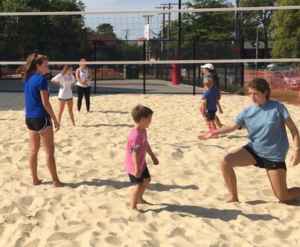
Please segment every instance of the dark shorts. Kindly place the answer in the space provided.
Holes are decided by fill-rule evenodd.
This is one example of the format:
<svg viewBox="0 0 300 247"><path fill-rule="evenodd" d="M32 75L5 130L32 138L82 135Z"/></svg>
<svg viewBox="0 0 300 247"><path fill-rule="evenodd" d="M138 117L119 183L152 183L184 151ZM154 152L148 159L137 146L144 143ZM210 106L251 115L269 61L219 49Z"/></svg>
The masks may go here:
<svg viewBox="0 0 300 247"><path fill-rule="evenodd" d="M25 122L29 131L31 131L38 132L38 133L42 132L48 128L48 127L52 127L52 122L50 117L45 117L47 118L27 118L26 117Z"/></svg>
<svg viewBox="0 0 300 247"><path fill-rule="evenodd" d="M286 165L287 164L283 161L284 162L276 162L265 159L259 156L247 145L242 147L246 150L255 158L256 162L255 166L269 170L275 170L282 169L287 170Z"/></svg>
<svg viewBox="0 0 300 247"><path fill-rule="evenodd" d="M59 100L64 101L68 101L72 100L72 98L64 99L58 98Z"/></svg>
<svg viewBox="0 0 300 247"><path fill-rule="evenodd" d="M136 178L134 175L128 174L130 179L131 183L135 184L138 183L143 183L143 180L151 177L149 171L147 167L146 167L142 174L141 173L141 177L140 178Z"/></svg>
<svg viewBox="0 0 300 247"><path fill-rule="evenodd" d="M211 110L207 112L206 113L206 117L208 121L213 121L215 118L216 110Z"/></svg>

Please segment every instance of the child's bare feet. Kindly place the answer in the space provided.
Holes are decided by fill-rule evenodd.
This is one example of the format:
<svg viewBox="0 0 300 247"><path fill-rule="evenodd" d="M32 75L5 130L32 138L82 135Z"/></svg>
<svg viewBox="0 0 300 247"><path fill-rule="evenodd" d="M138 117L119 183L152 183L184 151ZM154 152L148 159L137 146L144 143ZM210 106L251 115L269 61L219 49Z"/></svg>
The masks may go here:
<svg viewBox="0 0 300 247"><path fill-rule="evenodd" d="M42 182L43 180L38 179L33 181L33 185L38 185L42 184Z"/></svg>
<svg viewBox="0 0 300 247"><path fill-rule="evenodd" d="M226 201L228 203L235 202L239 202L238 198L233 197L229 197Z"/></svg>
<svg viewBox="0 0 300 247"><path fill-rule="evenodd" d="M152 205L152 204L148 202L143 199L140 200L139 199L137 203L140 204L147 204Z"/></svg>
<svg viewBox="0 0 300 247"><path fill-rule="evenodd" d="M131 211L132 209L132 211L140 213L140 212L141 211L136 208L130 208Z"/></svg>
<svg viewBox="0 0 300 247"><path fill-rule="evenodd" d="M59 181L53 181L53 186L56 187L64 187L65 185L65 184Z"/></svg>

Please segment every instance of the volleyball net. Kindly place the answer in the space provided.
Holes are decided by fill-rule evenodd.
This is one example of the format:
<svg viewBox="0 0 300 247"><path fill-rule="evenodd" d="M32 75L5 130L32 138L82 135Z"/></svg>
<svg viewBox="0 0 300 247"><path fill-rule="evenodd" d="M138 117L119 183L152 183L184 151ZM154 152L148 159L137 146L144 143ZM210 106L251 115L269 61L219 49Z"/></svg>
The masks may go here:
<svg viewBox="0 0 300 247"><path fill-rule="evenodd" d="M224 40L191 40L179 39L179 30L186 32L184 25L180 26L179 15L197 15L204 13L224 12L231 15L236 12L270 10L274 11L289 10L300 10L299 6L228 8L183 9L178 10L167 6L161 9L153 10L111 11L99 12L34 12L0 13L2 40L0 47L1 84L0 89L5 91L3 81L8 80L19 80L21 76L17 69L33 51L47 55L50 60L50 66L46 76L50 79L58 73L64 64L72 64L76 70L80 58L86 58L88 67L93 70L95 77L93 86L96 93L112 93L116 92L125 93L201 93L202 81L203 76L200 65L207 63L213 63L219 75L223 91L237 91L252 78L259 76L268 79L273 86L281 89L283 81L287 81L289 85L282 88L290 90L290 86L298 76L297 72L281 74L266 68L258 69L261 65L267 65L271 63L300 63L300 58L279 58L265 59L257 58L245 59L245 52L256 54L256 48L249 46L246 41L241 38L231 38ZM177 72L180 78L174 82L174 76ZM57 32L52 31L57 27Z"/></svg>

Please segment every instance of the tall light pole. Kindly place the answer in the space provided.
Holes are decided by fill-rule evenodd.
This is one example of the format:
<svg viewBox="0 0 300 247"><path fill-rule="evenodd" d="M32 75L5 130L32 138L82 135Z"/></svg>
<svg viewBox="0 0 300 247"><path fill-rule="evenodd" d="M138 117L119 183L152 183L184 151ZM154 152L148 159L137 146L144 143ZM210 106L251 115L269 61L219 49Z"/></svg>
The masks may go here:
<svg viewBox="0 0 300 247"><path fill-rule="evenodd" d="M179 53L180 55L181 41L181 12L179 12L178 15L178 43ZM181 0L177 0L179 1L178 3L178 7L180 11L181 9Z"/></svg>

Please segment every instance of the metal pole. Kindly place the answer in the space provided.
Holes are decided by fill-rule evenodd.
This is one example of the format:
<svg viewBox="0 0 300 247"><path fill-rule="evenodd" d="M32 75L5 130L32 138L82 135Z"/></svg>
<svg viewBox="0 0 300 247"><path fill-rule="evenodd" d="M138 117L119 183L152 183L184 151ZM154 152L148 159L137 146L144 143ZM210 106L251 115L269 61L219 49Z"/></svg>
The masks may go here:
<svg viewBox="0 0 300 247"><path fill-rule="evenodd" d="M244 59L245 57L244 42L244 36L241 36L240 47L240 59ZM241 74L240 72L241 78L241 87L245 86L244 85L244 63L241 63Z"/></svg>
<svg viewBox="0 0 300 247"><path fill-rule="evenodd" d="M178 43L179 53L180 55L181 41L181 12L179 12L178 15ZM179 0L178 5L179 11L181 8L181 0Z"/></svg>
<svg viewBox="0 0 300 247"><path fill-rule="evenodd" d="M181 12L179 12L178 15L178 56L180 60L181 58ZM181 8L181 0L179 0L178 5L179 11ZM181 76L179 77L180 79L179 83L181 83ZM181 70L181 65L180 68Z"/></svg>
<svg viewBox="0 0 300 247"><path fill-rule="evenodd" d="M196 93L196 65L194 62L193 67L193 95L197 94ZM193 45L193 59L196 60L196 40L194 40Z"/></svg>
<svg viewBox="0 0 300 247"><path fill-rule="evenodd" d="M96 77L96 73L97 75L96 71L97 73L96 66L95 64L94 66L94 94L98 93L97 92L96 88L97 84L96 86L96 79L97 81ZM97 56L96 47L96 41L94 41L94 61L96 61L96 54Z"/></svg>
<svg viewBox="0 0 300 247"><path fill-rule="evenodd" d="M146 94L146 64L143 64L143 94ZM143 60L146 61L146 42L144 39L143 44Z"/></svg>
<svg viewBox="0 0 300 247"><path fill-rule="evenodd" d="M258 59L258 55L259 41L258 26L256 28L256 59ZM258 66L257 62L256 61L255 65L256 71Z"/></svg>
<svg viewBox="0 0 300 247"><path fill-rule="evenodd" d="M238 39L239 41L239 24L238 15L238 11L235 11L235 40L234 45L236 46L237 44ZM234 85L236 85L237 81L237 64L234 64L234 72L235 70L234 79ZM239 6L239 0L236 0L236 6L234 7L238 8ZM237 55L235 51L235 53L235 58Z"/></svg>

